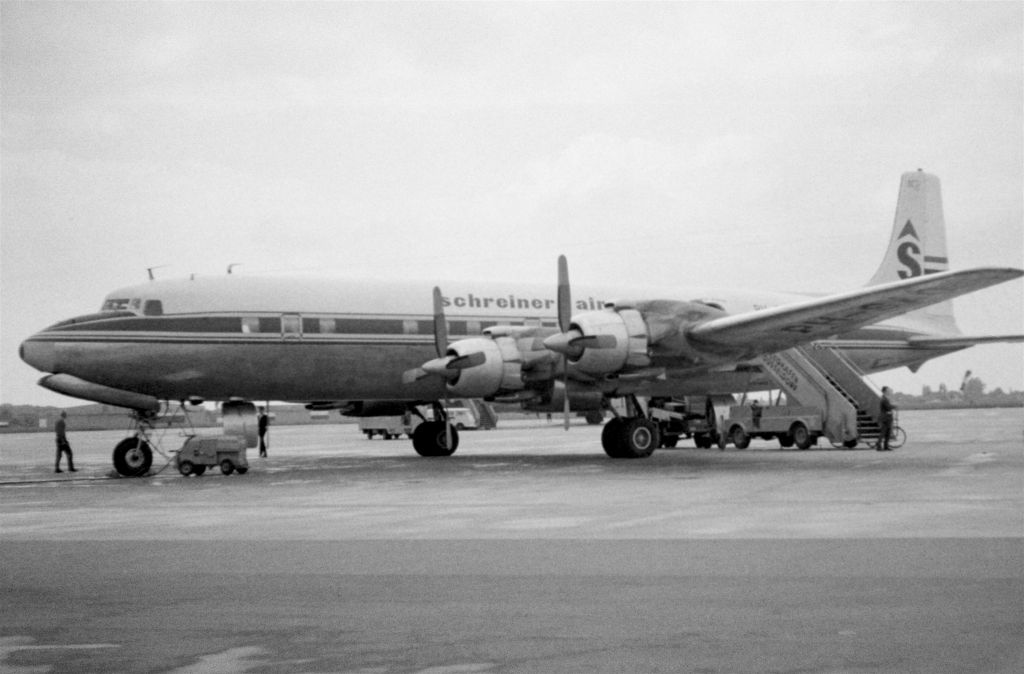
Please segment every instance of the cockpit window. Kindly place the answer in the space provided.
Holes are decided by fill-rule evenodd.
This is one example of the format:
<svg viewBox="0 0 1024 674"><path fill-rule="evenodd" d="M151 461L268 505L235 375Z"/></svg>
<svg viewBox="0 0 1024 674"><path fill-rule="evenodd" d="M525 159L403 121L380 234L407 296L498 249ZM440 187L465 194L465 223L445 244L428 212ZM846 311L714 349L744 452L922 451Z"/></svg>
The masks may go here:
<svg viewBox="0 0 1024 674"><path fill-rule="evenodd" d="M163 315L162 301L158 300L147 300L144 305L143 313L147 316L159 316Z"/></svg>
<svg viewBox="0 0 1024 674"><path fill-rule="evenodd" d="M129 298L112 298L106 300L102 306L101 311L119 311L128 310L131 299Z"/></svg>
<svg viewBox="0 0 1024 674"><path fill-rule="evenodd" d="M721 311L725 311L724 306L720 303L716 301L705 299L698 299L700 300L695 300L696 302L710 307Z"/></svg>

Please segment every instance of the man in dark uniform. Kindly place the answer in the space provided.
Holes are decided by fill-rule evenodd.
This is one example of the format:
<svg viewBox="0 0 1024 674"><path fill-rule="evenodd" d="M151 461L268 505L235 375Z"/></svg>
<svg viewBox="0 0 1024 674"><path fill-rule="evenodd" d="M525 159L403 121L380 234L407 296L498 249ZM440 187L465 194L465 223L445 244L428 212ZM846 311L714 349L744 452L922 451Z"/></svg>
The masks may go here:
<svg viewBox="0 0 1024 674"><path fill-rule="evenodd" d="M66 453L69 472L77 472L73 464L73 459L71 447L67 439L66 432L66 412L62 411L58 420L55 425L56 441L56 452L55 473L62 473L60 466L62 454Z"/></svg>
<svg viewBox="0 0 1024 674"><path fill-rule="evenodd" d="M258 425L259 449L259 457L267 457L267 450L266 435L269 424L269 417L266 413L264 407L259 406Z"/></svg>
<svg viewBox="0 0 1024 674"><path fill-rule="evenodd" d="M888 386L882 388L882 397L880 401L880 411L879 415L880 433L878 444L876 446L876 451L891 451L890 444L894 420L894 412L896 405L890 400L891 390Z"/></svg>

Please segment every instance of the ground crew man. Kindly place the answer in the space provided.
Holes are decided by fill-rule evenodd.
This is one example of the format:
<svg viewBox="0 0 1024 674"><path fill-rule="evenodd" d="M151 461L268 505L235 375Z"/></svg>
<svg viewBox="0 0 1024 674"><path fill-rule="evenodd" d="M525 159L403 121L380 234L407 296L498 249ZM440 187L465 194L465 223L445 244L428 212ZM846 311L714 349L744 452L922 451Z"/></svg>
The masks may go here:
<svg viewBox="0 0 1024 674"><path fill-rule="evenodd" d="M894 420L894 412L896 405L890 400L891 390L888 386L882 387L882 397L880 401L880 412L879 416L880 430L879 442L876 446L876 451L891 451L890 444Z"/></svg>
<svg viewBox="0 0 1024 674"><path fill-rule="evenodd" d="M67 453L67 458L68 470L71 472L77 472L74 467L71 447L66 435L66 412L62 411L55 425L56 441L56 452L55 473L62 473L60 466L62 454Z"/></svg>
<svg viewBox="0 0 1024 674"><path fill-rule="evenodd" d="M259 406L258 423L259 453L260 457L267 457L267 445L266 436L269 424L269 417L263 406Z"/></svg>

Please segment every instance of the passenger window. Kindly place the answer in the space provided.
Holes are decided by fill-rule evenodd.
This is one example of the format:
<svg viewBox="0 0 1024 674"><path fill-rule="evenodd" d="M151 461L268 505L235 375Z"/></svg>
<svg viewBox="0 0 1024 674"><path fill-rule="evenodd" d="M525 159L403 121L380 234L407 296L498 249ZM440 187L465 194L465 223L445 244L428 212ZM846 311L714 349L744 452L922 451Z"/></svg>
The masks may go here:
<svg viewBox="0 0 1024 674"><path fill-rule="evenodd" d="M336 332L336 323L335 319L331 318L320 318L319 323L320 333L327 334L332 334Z"/></svg>
<svg viewBox="0 0 1024 674"><path fill-rule="evenodd" d="M260 326L260 321L258 317L244 317L241 319L242 323L242 333L254 333L259 332Z"/></svg>
<svg viewBox="0 0 1024 674"><path fill-rule="evenodd" d="M163 316L162 302L159 300L147 300L144 305L144 314L148 316Z"/></svg>
<svg viewBox="0 0 1024 674"><path fill-rule="evenodd" d="M403 320L403 334L418 334L418 321L414 320Z"/></svg>

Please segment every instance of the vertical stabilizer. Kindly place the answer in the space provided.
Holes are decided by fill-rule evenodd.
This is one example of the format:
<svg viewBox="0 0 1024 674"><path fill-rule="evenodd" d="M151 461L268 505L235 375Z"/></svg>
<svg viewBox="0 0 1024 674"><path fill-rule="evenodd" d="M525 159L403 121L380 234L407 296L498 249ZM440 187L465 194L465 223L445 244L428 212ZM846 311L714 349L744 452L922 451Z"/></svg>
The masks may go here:
<svg viewBox="0 0 1024 674"><path fill-rule="evenodd" d="M868 284L875 285L949 270L940 183L938 177L919 170L902 174L891 238L882 263ZM914 319L927 322L932 329L943 332L957 333L952 302L947 301L907 314Z"/></svg>

